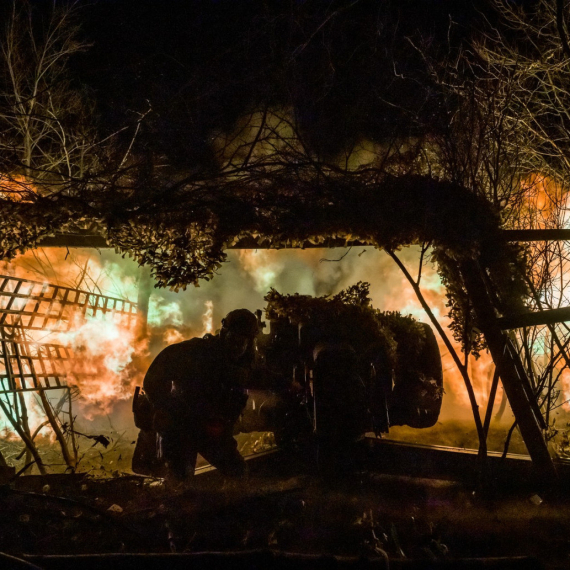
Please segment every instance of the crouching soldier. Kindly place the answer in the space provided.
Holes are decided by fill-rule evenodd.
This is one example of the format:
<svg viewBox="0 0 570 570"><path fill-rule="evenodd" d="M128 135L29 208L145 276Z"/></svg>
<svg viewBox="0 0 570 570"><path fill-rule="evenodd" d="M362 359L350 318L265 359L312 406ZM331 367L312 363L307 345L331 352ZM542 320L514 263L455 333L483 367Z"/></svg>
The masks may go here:
<svg viewBox="0 0 570 570"><path fill-rule="evenodd" d="M237 449L237 444L232 434L234 425L238 419L247 401L247 395L243 387L247 380L253 363L254 353L254 340L258 331L257 318L245 308L230 312L222 321L222 328L218 336L207 335L168 346L155 358L144 379L143 388L154 413L153 427L157 434L157 454L166 466L166 476L174 481L182 481L193 476L198 452L225 476L239 478L245 475L245 462Z"/></svg>

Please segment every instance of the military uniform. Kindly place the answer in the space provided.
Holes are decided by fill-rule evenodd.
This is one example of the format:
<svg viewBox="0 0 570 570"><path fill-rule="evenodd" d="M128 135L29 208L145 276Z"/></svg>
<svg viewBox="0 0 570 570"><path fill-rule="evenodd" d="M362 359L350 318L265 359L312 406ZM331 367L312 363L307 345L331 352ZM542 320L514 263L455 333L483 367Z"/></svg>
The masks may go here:
<svg viewBox="0 0 570 570"><path fill-rule="evenodd" d="M249 369L247 357L234 363L229 361L224 353L221 339L217 336L207 335L203 338L195 338L169 346L158 355L151 365L144 379L143 388L154 410L155 428L158 433L158 454L165 462L171 475L180 479L193 475L198 453L227 476L239 477L245 474L245 463L237 448L237 444L232 435L234 425L244 408L247 398L243 385Z"/></svg>

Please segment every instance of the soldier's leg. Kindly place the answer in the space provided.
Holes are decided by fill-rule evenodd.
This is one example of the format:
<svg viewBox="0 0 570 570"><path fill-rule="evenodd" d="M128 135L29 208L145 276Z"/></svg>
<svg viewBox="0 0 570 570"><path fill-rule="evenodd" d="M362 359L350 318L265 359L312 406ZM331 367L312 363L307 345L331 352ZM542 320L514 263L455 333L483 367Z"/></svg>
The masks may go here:
<svg viewBox="0 0 570 570"><path fill-rule="evenodd" d="M244 478L246 475L246 462L237 449L237 443L229 430L217 437L204 437L198 448L199 453L212 465L218 469L222 475L234 478Z"/></svg>
<svg viewBox="0 0 570 570"><path fill-rule="evenodd" d="M193 477L197 458L198 448L196 438L185 430L181 429L174 429L163 432L160 438L160 446L162 458L164 459L167 469L167 476L178 480L182 480Z"/></svg>
<svg viewBox="0 0 570 570"><path fill-rule="evenodd" d="M157 449L157 442L158 434L154 431L141 430L138 436L132 460L132 469L135 473L159 477L163 477L165 472L165 467L164 463L161 459Z"/></svg>

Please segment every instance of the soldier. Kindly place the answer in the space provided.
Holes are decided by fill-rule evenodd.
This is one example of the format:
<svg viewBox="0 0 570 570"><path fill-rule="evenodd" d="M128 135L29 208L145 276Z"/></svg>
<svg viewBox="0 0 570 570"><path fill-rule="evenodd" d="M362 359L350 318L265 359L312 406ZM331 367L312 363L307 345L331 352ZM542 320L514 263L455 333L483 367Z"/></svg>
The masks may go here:
<svg viewBox="0 0 570 570"><path fill-rule="evenodd" d="M240 478L245 476L245 463L237 448L237 444L232 434L234 424L238 419L247 401L247 395L243 387L250 373L254 356L254 340L258 330L257 318L245 308L230 312L223 320L220 333L216 336L208 335L168 346L156 357L145 376L143 387L154 410L154 428L158 433L158 453L167 465L167 476L177 482L193 476L198 452L225 476Z"/></svg>

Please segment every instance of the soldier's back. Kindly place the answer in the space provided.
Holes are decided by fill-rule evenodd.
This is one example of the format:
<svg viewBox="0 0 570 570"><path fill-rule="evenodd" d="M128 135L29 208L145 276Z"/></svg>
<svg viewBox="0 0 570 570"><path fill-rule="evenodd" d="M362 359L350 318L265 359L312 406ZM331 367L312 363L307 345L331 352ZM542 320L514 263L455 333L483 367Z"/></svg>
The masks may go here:
<svg viewBox="0 0 570 570"><path fill-rule="evenodd" d="M163 397L167 397L173 391L181 395L190 396L202 391L219 375L220 359L218 355L218 344L216 336L206 338L194 338L171 345L162 350L152 363L148 370L144 380L143 387L151 400L159 400Z"/></svg>

